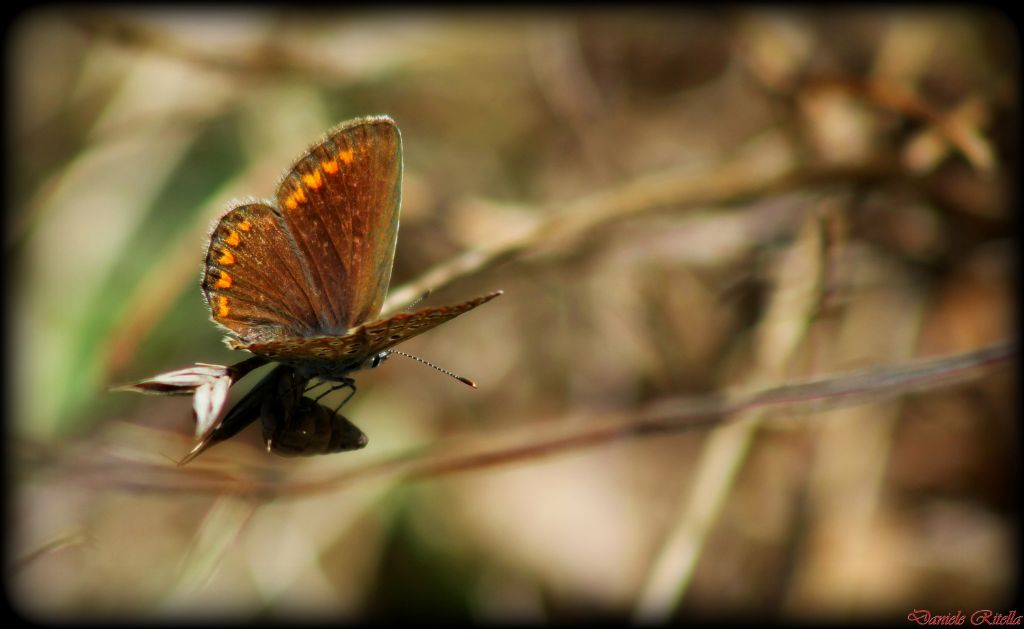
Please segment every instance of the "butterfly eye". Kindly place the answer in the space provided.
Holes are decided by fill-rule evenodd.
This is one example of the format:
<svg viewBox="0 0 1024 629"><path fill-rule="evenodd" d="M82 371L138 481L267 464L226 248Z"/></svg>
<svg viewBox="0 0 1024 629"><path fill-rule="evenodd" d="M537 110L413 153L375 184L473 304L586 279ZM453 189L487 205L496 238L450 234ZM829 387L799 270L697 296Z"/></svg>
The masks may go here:
<svg viewBox="0 0 1024 629"><path fill-rule="evenodd" d="M370 368L376 368L385 361L388 357L390 353L386 352L381 352L372 357L370 363Z"/></svg>

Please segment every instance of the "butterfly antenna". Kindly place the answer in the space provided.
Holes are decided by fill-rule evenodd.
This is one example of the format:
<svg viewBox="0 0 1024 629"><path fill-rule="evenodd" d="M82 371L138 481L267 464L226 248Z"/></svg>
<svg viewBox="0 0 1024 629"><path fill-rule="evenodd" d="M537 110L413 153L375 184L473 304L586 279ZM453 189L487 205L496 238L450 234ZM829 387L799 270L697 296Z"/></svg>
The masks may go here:
<svg viewBox="0 0 1024 629"><path fill-rule="evenodd" d="M467 378L458 375L421 358L398 350L387 350L387 354L397 354L417 361L474 388L478 388L475 382Z"/></svg>

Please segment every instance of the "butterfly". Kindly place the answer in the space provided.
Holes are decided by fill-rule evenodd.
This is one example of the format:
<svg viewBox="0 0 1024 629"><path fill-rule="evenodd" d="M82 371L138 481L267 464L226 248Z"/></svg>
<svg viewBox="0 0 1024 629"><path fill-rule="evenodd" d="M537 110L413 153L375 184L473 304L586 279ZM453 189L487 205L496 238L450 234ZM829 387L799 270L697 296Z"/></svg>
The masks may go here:
<svg viewBox="0 0 1024 629"><path fill-rule="evenodd" d="M331 384L330 391L347 387L356 392L352 372L380 366L393 346L467 312L500 295L499 291L451 306L425 308L379 318L389 285L398 234L402 176L402 146L399 128L389 116L371 116L348 121L332 129L294 164L278 183L275 201L238 203L218 220L211 233L200 286L212 320L226 331L226 345L279 364L228 412L224 419L204 436L182 464L260 418L268 451L283 455L313 455L361 448L368 442L364 434L343 416L305 396L311 380Z"/></svg>

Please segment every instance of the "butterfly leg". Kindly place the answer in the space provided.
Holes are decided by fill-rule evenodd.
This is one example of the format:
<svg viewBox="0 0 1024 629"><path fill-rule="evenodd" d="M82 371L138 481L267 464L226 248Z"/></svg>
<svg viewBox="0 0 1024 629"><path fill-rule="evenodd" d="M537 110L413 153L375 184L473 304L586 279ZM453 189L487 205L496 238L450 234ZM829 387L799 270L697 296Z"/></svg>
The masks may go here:
<svg viewBox="0 0 1024 629"><path fill-rule="evenodd" d="M332 392L347 388L351 390L345 398L335 409L336 414L349 400L356 392L355 382L352 378L344 377L338 384L334 384L322 393L312 400L317 403L324 397ZM307 392L320 385L331 381L321 381L321 382L307 389Z"/></svg>
<svg viewBox="0 0 1024 629"><path fill-rule="evenodd" d="M314 382L312 380L306 387L303 392L304 394L308 393L317 388L328 383L330 381L322 380L318 380Z"/></svg>
<svg viewBox="0 0 1024 629"><path fill-rule="evenodd" d="M342 401L335 409L336 415L340 410L351 398L356 392L355 382L353 379L346 377L341 388L348 387L350 390L349 394Z"/></svg>
<svg viewBox="0 0 1024 629"><path fill-rule="evenodd" d="M323 398L333 392L347 387L345 384L336 384L331 386L330 386L324 391L313 399L314 402L319 402ZM326 384L324 381L320 384Z"/></svg>

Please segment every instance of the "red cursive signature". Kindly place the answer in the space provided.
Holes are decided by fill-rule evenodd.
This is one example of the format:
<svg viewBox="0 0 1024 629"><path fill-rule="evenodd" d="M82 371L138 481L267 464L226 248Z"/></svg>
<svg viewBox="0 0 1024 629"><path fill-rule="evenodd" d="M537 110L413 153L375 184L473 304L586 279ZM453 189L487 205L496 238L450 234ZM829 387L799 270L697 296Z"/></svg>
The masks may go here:
<svg viewBox="0 0 1024 629"><path fill-rule="evenodd" d="M943 614L933 614L930 610L922 609L915 609L907 615L907 620L920 625L962 625L969 621L971 625L1021 625L1021 616L1015 609L1005 613L1001 613L986 609L973 611L968 619L960 610Z"/></svg>

